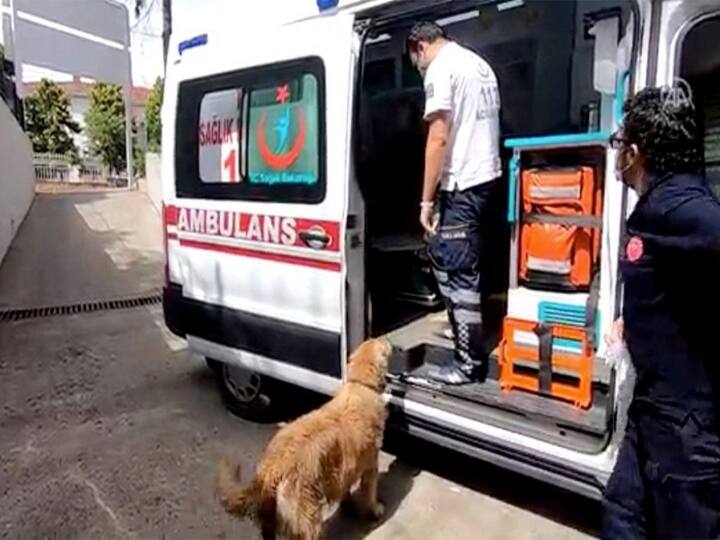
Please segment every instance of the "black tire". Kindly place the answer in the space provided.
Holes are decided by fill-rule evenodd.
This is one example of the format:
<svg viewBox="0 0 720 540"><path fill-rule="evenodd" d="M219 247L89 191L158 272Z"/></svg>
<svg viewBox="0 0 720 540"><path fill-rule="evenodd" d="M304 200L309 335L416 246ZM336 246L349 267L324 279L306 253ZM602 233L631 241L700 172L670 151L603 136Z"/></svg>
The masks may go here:
<svg viewBox="0 0 720 540"><path fill-rule="evenodd" d="M233 414L247 420L259 423L277 422L282 416L286 403L285 398L288 394L286 384L255 372L245 371L244 376L252 379L252 383L244 388L252 388L252 391L239 388L234 384L233 377L243 370L232 365L208 359L208 364L214 373L216 382L223 402L228 410Z"/></svg>
<svg viewBox="0 0 720 540"><path fill-rule="evenodd" d="M206 358L206 363L208 368L214 373L219 369L222 367L222 363L216 360L214 360L210 358Z"/></svg>

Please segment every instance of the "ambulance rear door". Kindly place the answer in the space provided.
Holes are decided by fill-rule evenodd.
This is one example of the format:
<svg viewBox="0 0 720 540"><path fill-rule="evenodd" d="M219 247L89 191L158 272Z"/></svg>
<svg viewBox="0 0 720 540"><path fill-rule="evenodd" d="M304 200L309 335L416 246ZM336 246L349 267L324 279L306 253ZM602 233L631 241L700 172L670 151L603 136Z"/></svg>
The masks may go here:
<svg viewBox="0 0 720 540"><path fill-rule="evenodd" d="M351 110L355 64L353 16L339 14L271 28L209 33L179 44L176 58L169 72L170 105L176 112L175 124L163 133L175 137L174 157L165 163L164 173L174 176L174 190L167 191L168 269L169 286L181 291L180 303L189 344L198 352L220 360L236 360L260 372L313 389L329 391L343 375L346 352L346 242Z"/></svg>

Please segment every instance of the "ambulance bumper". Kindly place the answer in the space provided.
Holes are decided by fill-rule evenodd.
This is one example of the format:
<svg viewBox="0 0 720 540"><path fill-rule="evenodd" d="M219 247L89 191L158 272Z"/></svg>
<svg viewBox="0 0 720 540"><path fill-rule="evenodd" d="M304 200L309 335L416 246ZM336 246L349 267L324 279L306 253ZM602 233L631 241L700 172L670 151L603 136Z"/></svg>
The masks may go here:
<svg viewBox="0 0 720 540"><path fill-rule="evenodd" d="M337 378L341 377L341 334L323 330L208 303L185 297L181 285L171 284L163 289L163 307L165 323L173 333L183 338L189 335L239 350L245 351Z"/></svg>

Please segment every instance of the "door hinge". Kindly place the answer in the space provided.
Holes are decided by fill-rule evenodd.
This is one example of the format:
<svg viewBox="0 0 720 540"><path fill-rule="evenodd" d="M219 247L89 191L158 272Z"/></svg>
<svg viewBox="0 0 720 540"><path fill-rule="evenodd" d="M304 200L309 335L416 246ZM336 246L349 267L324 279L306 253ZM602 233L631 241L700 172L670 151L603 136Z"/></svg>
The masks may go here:
<svg viewBox="0 0 720 540"><path fill-rule="evenodd" d="M350 236L350 248L357 248L361 246L362 246L362 238L360 234L359 233L355 233Z"/></svg>
<svg viewBox="0 0 720 540"><path fill-rule="evenodd" d="M372 23L372 19L368 18L364 19L360 19L355 21L354 25L354 29L356 33L362 36L368 29Z"/></svg>

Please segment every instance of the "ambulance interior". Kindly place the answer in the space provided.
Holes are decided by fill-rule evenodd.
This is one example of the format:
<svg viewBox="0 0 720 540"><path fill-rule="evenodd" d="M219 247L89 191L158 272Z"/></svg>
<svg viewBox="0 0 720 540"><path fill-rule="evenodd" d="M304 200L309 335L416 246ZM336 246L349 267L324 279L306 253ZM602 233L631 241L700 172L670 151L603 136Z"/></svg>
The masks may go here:
<svg viewBox="0 0 720 540"><path fill-rule="evenodd" d="M717 82L720 78L720 45L716 37L720 31L720 16L715 16L699 23L688 32L682 45L680 65L680 78L688 83L688 87L684 87L685 96L678 96L679 99L692 99L698 113L698 124L702 139L701 144L704 150L705 173L716 194L720 195L720 86Z"/></svg>
<svg viewBox="0 0 720 540"><path fill-rule="evenodd" d="M368 316L371 335L387 335L398 350L391 363L392 392L448 411L585 452L597 452L605 446L612 430L613 373L597 355L588 335L587 304L600 267L602 205L608 133L612 122L612 96L603 96L594 88L594 58L598 48L591 29L596 22L612 20L610 36L616 45L631 17L631 3L623 0L588 2L572 0L536 1L472 2L462 12L452 13L445 2L439 12L375 12L363 52L361 95L357 118L356 171L366 207L367 271L370 298ZM420 76L410 63L403 42L413 22L426 18L437 20L454 40L479 52L491 64L498 78L502 104L501 123L504 174L489 224L483 278L483 325L490 366L486 382L448 387L426 380L422 374L428 363L447 361L453 354L453 343L444 334L447 318L430 266L418 220L424 162L425 125L423 119L424 96ZM558 268L529 265L548 250L552 260L558 239L568 261L555 258ZM531 194L555 190L559 198L542 200Z"/></svg>

